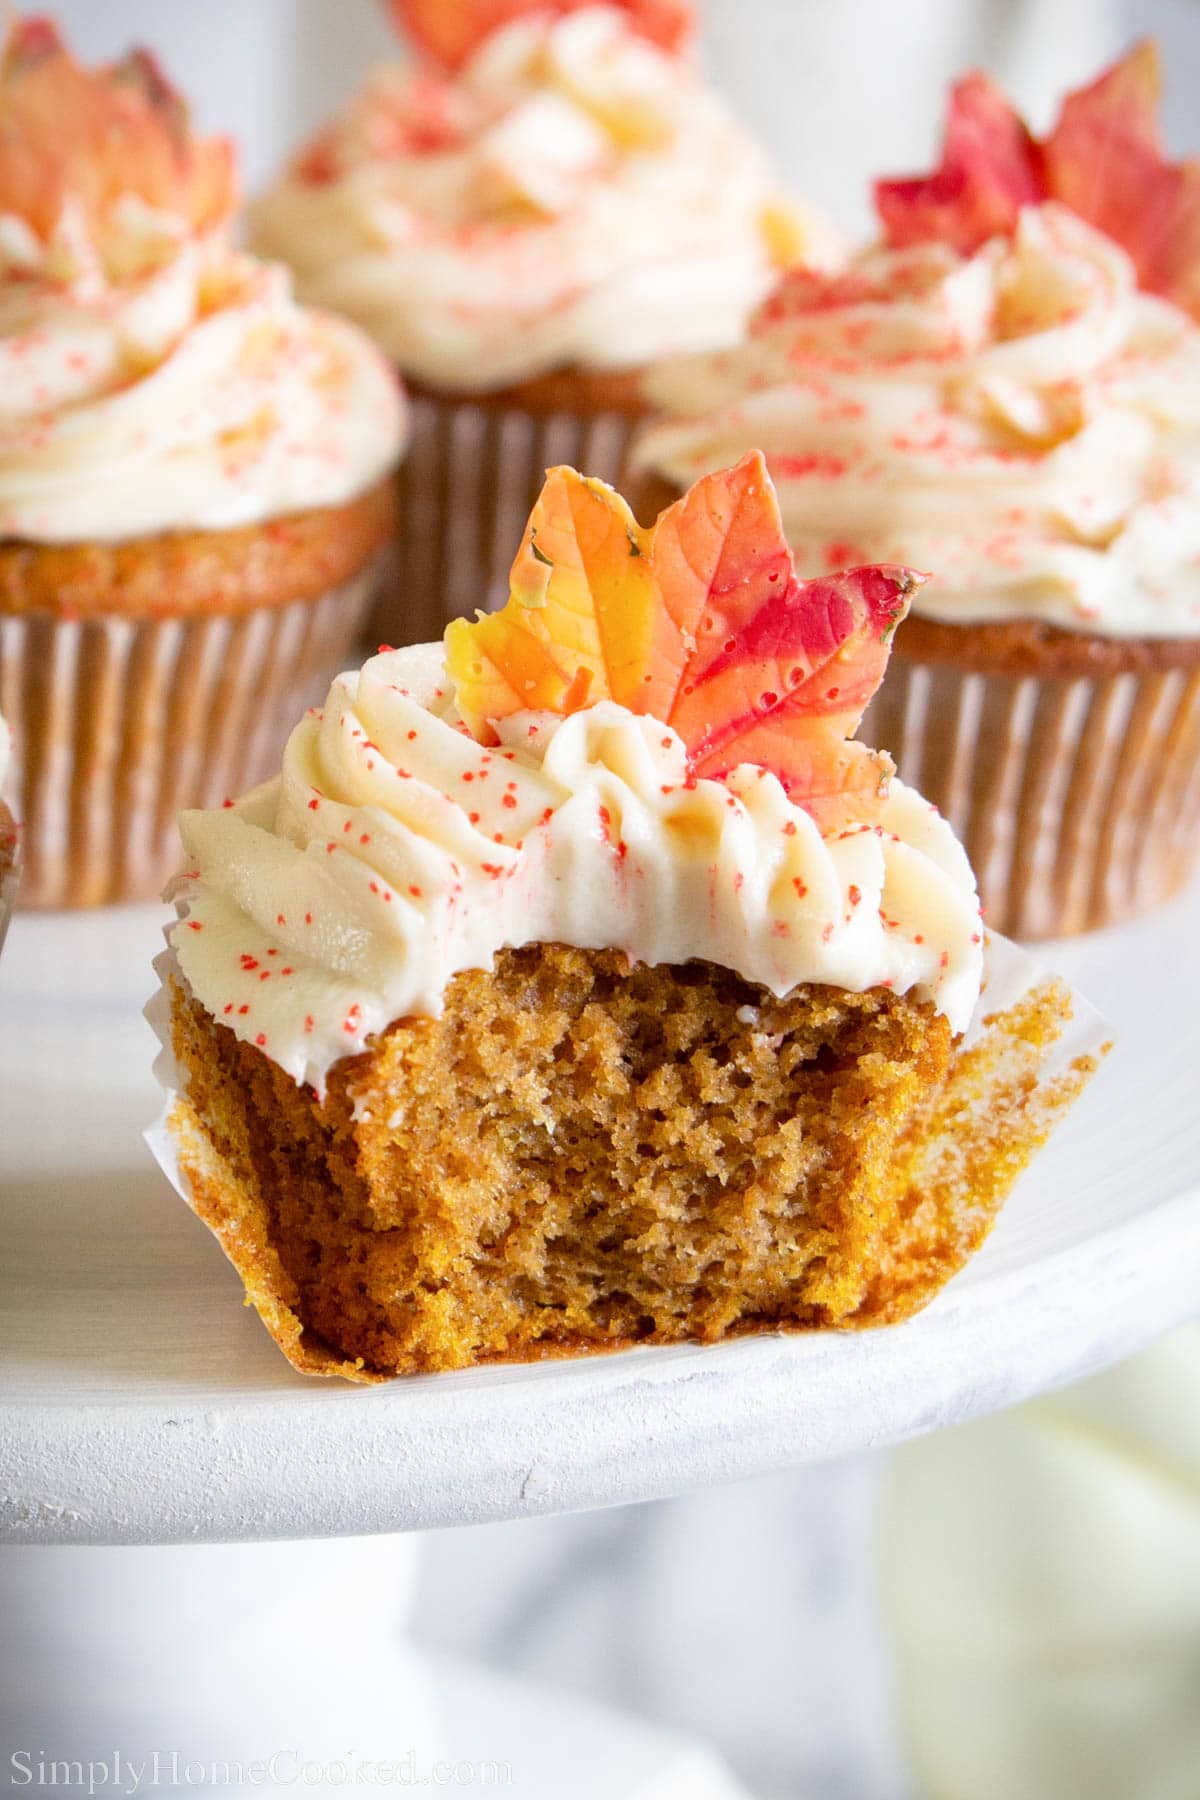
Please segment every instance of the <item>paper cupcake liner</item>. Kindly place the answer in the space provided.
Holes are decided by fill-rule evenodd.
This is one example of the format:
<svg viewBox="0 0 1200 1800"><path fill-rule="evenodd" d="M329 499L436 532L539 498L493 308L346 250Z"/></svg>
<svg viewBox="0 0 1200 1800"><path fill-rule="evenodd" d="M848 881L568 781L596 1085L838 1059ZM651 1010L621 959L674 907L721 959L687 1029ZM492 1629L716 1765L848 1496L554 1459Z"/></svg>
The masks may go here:
<svg viewBox="0 0 1200 1800"><path fill-rule="evenodd" d="M512 408L414 394L411 399L409 448L399 471L400 523L396 581L384 590L369 618L365 646L372 653L380 643L399 645L439 640L449 619L503 606L507 597L509 571L547 467L564 462L610 482L617 482L636 421L628 412L533 413Z"/></svg>
<svg viewBox="0 0 1200 1800"><path fill-rule="evenodd" d="M979 1248L998 1216L1014 1177L1068 1111L1111 1047L1111 1031L1089 1002L1039 965L1027 951L992 932L986 941L984 989L970 1025L956 1047L954 1064L913 1168L914 1191L922 1196L920 1212L939 1217L949 1208L957 1221L953 1250L935 1233L929 1247L929 1266L907 1300L902 1289L892 1308L864 1320L868 1325L896 1322L922 1307ZM299 1320L257 1269L239 1225L219 1224L204 1198L236 1188L237 1179L188 1098L172 1040L172 984L187 986L170 942L153 962L159 983L144 1012L161 1046L153 1069L164 1098L160 1116L145 1132L146 1142L175 1191L210 1227L247 1286L247 1296L289 1360L304 1373L371 1381L383 1378L350 1363L335 1350L309 1339ZM925 1222L904 1248L920 1264ZM997 1159L1008 1169L1008 1179L996 1180Z"/></svg>
<svg viewBox="0 0 1200 1800"><path fill-rule="evenodd" d="M1100 678L1019 676L970 672L952 666L907 662L897 655L863 722L861 737L890 750L904 779L940 808L963 841L978 877L986 920L995 930L1030 939L1073 934L1120 922L1164 902L1185 883L1196 862L1200 807L1200 670L1180 669Z"/></svg>
<svg viewBox="0 0 1200 1800"><path fill-rule="evenodd" d="M350 656L383 570L376 560L352 580L318 598L234 614L127 620L113 615L67 619L43 613L0 617L0 709L14 733L14 805L24 821L21 904L33 907L85 906L155 897L180 860L175 817L180 808L217 806L275 772L285 739L306 706L323 698L328 677Z"/></svg>

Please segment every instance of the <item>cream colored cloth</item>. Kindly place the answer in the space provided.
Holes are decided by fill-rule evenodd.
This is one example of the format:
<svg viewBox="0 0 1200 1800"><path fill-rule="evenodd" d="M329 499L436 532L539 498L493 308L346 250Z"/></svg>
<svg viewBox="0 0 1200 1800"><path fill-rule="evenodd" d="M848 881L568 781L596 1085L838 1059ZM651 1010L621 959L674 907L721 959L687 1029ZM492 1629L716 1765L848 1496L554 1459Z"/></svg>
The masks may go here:
<svg viewBox="0 0 1200 1800"><path fill-rule="evenodd" d="M883 1518L884 1587L891 1622L902 1718L923 1795L943 1800L1196 1800L1200 1792L1200 1328L1186 1326L1121 1367L1011 1412L907 1446L895 1457Z"/></svg>

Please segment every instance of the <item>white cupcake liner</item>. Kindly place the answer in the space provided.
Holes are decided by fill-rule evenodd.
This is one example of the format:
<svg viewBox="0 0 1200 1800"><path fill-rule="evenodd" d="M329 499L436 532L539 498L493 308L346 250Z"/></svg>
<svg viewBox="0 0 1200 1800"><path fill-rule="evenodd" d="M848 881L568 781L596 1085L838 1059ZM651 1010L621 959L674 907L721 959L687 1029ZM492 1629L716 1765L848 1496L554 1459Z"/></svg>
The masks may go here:
<svg viewBox="0 0 1200 1800"><path fill-rule="evenodd" d="M220 805L274 772L286 737L308 704L322 700L329 677L351 654L387 560L379 557L351 580L315 599L236 613L136 619L106 615L69 619L45 613L0 616L0 709L13 733L13 797L24 824L21 905L69 907L155 897L178 862L180 851L175 821L179 809Z"/></svg>
<svg viewBox="0 0 1200 1800"><path fill-rule="evenodd" d="M903 779L941 809L963 841L979 881L986 919L994 929L1027 939L1066 935L1120 922L1167 900L1187 881L1200 853L1200 668L1090 678L1021 676L966 671L955 666L909 661L897 655L865 718L859 735L890 750Z"/></svg>
<svg viewBox="0 0 1200 1800"><path fill-rule="evenodd" d="M958 1183L975 1122L994 1141L998 1129L1010 1143L1009 1127L1038 1143L1056 1126L1111 1045L1111 1032L1091 1004L1041 967L1027 951L994 933L986 944L984 991L971 1023L956 1050L964 1075L950 1127L941 1134L930 1133L921 1151L921 1165L935 1188ZM174 1052L171 1027L171 983L187 987L170 943L153 962L160 983L144 1011L160 1045L153 1070L164 1096L160 1116L144 1135L156 1161L179 1196L211 1226L187 1165L212 1196L231 1183L234 1176L186 1096L184 1079ZM269 1292L251 1288L248 1294L266 1325L295 1366L307 1373L376 1380L326 1347L301 1343L300 1325ZM1070 1016L1060 1036L1051 1045L1034 1046L1008 1028L1014 1013L1051 983L1069 994ZM976 1236L969 1255L988 1232L999 1209L993 1196L979 1196L968 1225ZM235 1236L217 1239L242 1277Z"/></svg>
<svg viewBox="0 0 1200 1800"><path fill-rule="evenodd" d="M409 446L397 476L400 501L399 545L395 583L382 591L368 622L366 646L372 653L380 643L399 645L439 640L449 619L497 609L507 600L509 572L547 468L563 462L615 484L618 479L637 419L620 412L558 412L535 414L516 408L418 394L411 397Z"/></svg>

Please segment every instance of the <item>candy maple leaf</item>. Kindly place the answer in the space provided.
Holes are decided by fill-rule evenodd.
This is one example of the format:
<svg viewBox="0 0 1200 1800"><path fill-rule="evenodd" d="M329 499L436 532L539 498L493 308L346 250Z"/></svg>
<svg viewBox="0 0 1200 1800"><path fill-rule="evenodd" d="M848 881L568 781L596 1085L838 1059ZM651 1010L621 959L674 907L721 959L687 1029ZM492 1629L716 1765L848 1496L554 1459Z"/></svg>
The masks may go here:
<svg viewBox="0 0 1200 1800"><path fill-rule="evenodd" d="M563 15L582 9L596 0L390 0L391 13L401 30L443 68L454 69L465 63L489 35L528 13ZM671 54L680 53L691 42L695 18L689 0L607 0L627 16L634 31Z"/></svg>
<svg viewBox="0 0 1200 1800"><path fill-rule="evenodd" d="M89 225L97 225L118 199L132 194L155 208L182 216L196 229L204 229L226 218L236 203L235 157L230 140L192 135L186 107L148 51L136 50L112 65L88 72L75 61L51 20L25 17L10 27L0 59L0 214L18 215L43 241L52 235L68 201L81 209Z"/></svg>
<svg viewBox="0 0 1200 1800"><path fill-rule="evenodd" d="M1043 199L1038 145L1003 93L981 72L970 72L952 87L940 165L930 176L878 181L875 188L875 203L890 242L899 246L934 239L946 242L968 256L990 237L1013 231L1020 208Z"/></svg>
<svg viewBox="0 0 1200 1800"><path fill-rule="evenodd" d="M940 166L929 176L877 182L874 199L888 241L897 247L938 238L969 256L992 236L1012 234L1023 206L1058 200L1123 246L1135 265L1141 285L1200 316L1200 161L1168 162L1156 121L1161 77L1155 46L1141 42L1090 85L1067 96L1054 129L1044 141L1036 140L1008 100L984 74L970 74L952 88Z"/></svg>
<svg viewBox="0 0 1200 1800"><path fill-rule="evenodd" d="M798 579L779 513L777 497L761 453L754 451L733 467L702 478L649 527L640 526L625 501L607 485L562 466L549 471L512 568L509 602L495 614L452 622L446 631L447 663L464 720L481 741L494 741L494 722L523 709L567 714L609 698L670 725L684 741L693 775L720 778L745 762L769 768L824 827L843 823L849 797L881 792L893 765L851 737L886 668L892 635L922 577L900 567L866 567L805 582Z"/></svg>

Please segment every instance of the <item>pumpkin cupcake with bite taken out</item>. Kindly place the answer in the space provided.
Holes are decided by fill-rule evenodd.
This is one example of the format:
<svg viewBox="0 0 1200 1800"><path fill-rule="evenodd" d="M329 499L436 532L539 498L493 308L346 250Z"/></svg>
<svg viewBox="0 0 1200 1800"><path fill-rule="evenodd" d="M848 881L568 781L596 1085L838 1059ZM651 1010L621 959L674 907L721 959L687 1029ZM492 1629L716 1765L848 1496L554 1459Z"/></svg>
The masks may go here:
<svg viewBox="0 0 1200 1800"><path fill-rule="evenodd" d="M1082 1054L1042 1079L1071 1002L1062 985L990 982L994 1017L977 1017L983 977L1001 972L983 938L972 871L947 822L853 734L919 579L901 567L866 567L799 582L761 456L705 478L647 528L604 483L554 468L526 526L503 610L450 623L442 643L383 653L335 681L324 709L297 725L279 779L226 810L187 813L180 823L188 860L151 1017L167 1046L158 1071L173 1093L156 1147L165 1167L237 1265L259 1314L296 1367L355 1379L783 1328L854 1327L902 1319L925 1304L981 1241L1015 1176L1095 1065Z"/></svg>
<svg viewBox="0 0 1200 1800"><path fill-rule="evenodd" d="M684 0L626 0L606 5L539 0L394 0L393 10L414 48L411 64L377 71L336 120L296 157L283 179L251 212L253 243L292 265L301 298L344 313L369 330L402 372L413 394L413 446L401 472L402 561L394 602L375 617L373 641L405 642L439 633L447 618L504 601L508 559L549 464L564 461L615 480L633 424L645 409L645 372L668 353L733 345L781 266L817 249L817 236L782 201L767 158L700 78L691 55L692 16Z"/></svg>
<svg viewBox="0 0 1200 1800"><path fill-rule="evenodd" d="M50 23L29 19L10 28L0 64L0 698L14 736L15 793L25 823L24 903L61 907L153 896L179 858L174 816L182 803L214 804L267 772L277 757L286 722L321 688L356 636L394 539L394 469L404 438L403 402L391 368L350 324L295 305L286 272L231 250L226 233L236 194L230 144L194 135L182 103L146 52L89 73L76 64Z"/></svg>
<svg viewBox="0 0 1200 1800"><path fill-rule="evenodd" d="M904 560L930 572L863 733L891 747L903 773L940 806L966 841L991 924L1018 935L1049 936L1117 922L1168 898L1195 867L1200 816L1200 164L1166 162L1156 128L1157 65L1145 45L1065 103L1049 137L1038 141L984 75L967 76L953 92L942 164L932 176L877 185L882 236L833 277L796 271L760 309L745 348L729 357L681 361L653 379L663 415L634 449L649 507L751 444L765 450L799 565L810 574L865 558Z"/></svg>

